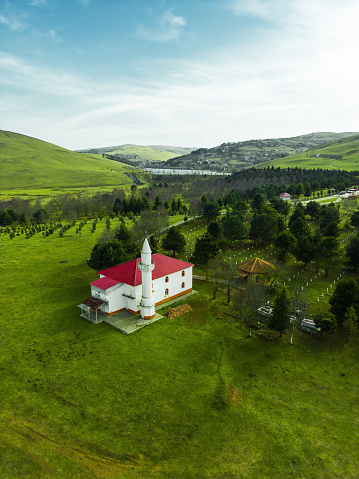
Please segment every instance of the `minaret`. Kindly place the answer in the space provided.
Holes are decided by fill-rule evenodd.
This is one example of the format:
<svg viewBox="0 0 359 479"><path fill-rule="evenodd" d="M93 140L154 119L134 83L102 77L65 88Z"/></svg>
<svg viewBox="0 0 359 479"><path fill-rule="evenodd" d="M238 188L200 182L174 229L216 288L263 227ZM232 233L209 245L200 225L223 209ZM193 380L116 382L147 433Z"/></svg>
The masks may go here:
<svg viewBox="0 0 359 479"><path fill-rule="evenodd" d="M154 264L151 257L151 250L147 238L146 238L143 244L141 255L141 261L138 266L138 267L142 274L142 296L140 306L140 310L142 319L145 320L153 319L155 315L155 306L153 298L152 289L152 272L154 268Z"/></svg>

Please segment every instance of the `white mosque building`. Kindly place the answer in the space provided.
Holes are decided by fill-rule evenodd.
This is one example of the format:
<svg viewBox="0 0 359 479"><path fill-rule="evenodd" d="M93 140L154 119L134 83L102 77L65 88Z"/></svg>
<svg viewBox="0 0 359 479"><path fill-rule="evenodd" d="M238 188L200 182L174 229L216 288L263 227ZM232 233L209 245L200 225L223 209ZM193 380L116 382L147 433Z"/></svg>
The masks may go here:
<svg viewBox="0 0 359 479"><path fill-rule="evenodd" d="M111 316L123 310L127 310L135 315L140 314L143 321L154 319L155 313L155 307L167 301L174 299L192 291L192 264L160 254L152 254L147 238L143 244L140 258L100 271L100 278L90 283L91 287L91 296L79 305L87 319L97 322L97 314L99 310L107 316Z"/></svg>

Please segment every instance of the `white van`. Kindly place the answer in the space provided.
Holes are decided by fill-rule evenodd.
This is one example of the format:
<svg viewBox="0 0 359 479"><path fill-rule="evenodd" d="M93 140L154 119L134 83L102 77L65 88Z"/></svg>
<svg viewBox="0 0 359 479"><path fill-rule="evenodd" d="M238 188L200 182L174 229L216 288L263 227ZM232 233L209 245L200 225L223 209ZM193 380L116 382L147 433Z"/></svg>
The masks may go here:
<svg viewBox="0 0 359 479"><path fill-rule="evenodd" d="M301 330L304 331L311 333L311 334L315 334L315 333L320 331L320 328L318 328L313 320L304 318L301 322Z"/></svg>

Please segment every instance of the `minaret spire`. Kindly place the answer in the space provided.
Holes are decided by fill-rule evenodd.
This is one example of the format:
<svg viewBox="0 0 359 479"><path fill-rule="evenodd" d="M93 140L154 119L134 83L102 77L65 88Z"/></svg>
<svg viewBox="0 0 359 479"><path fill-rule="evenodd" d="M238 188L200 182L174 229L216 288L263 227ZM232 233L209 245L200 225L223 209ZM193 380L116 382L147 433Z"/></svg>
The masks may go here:
<svg viewBox="0 0 359 479"><path fill-rule="evenodd" d="M138 266L138 267L142 274L142 294L140 306L140 310L142 319L145 320L153 319L155 315L155 306L153 298L152 287L152 272L154 269L154 264L152 261L151 250L146 236L143 244L141 252L141 261Z"/></svg>

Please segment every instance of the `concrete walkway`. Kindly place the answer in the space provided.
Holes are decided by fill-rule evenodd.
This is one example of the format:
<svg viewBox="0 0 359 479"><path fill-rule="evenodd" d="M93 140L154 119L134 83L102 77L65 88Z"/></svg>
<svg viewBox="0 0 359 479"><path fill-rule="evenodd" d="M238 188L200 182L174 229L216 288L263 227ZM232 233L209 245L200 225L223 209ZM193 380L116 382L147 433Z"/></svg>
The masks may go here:
<svg viewBox="0 0 359 479"><path fill-rule="evenodd" d="M143 320L139 314L135 315L126 310L120 312L111 316L106 315L100 311L98 311L97 318L97 322L95 321L95 317L88 317L84 314L79 315L94 324L106 323L118 330L127 335L163 318L163 316L156 312L154 318L150 320ZM169 306L185 299L197 293L197 291L193 290L192 291L167 302L161 304L156 307L156 311Z"/></svg>

